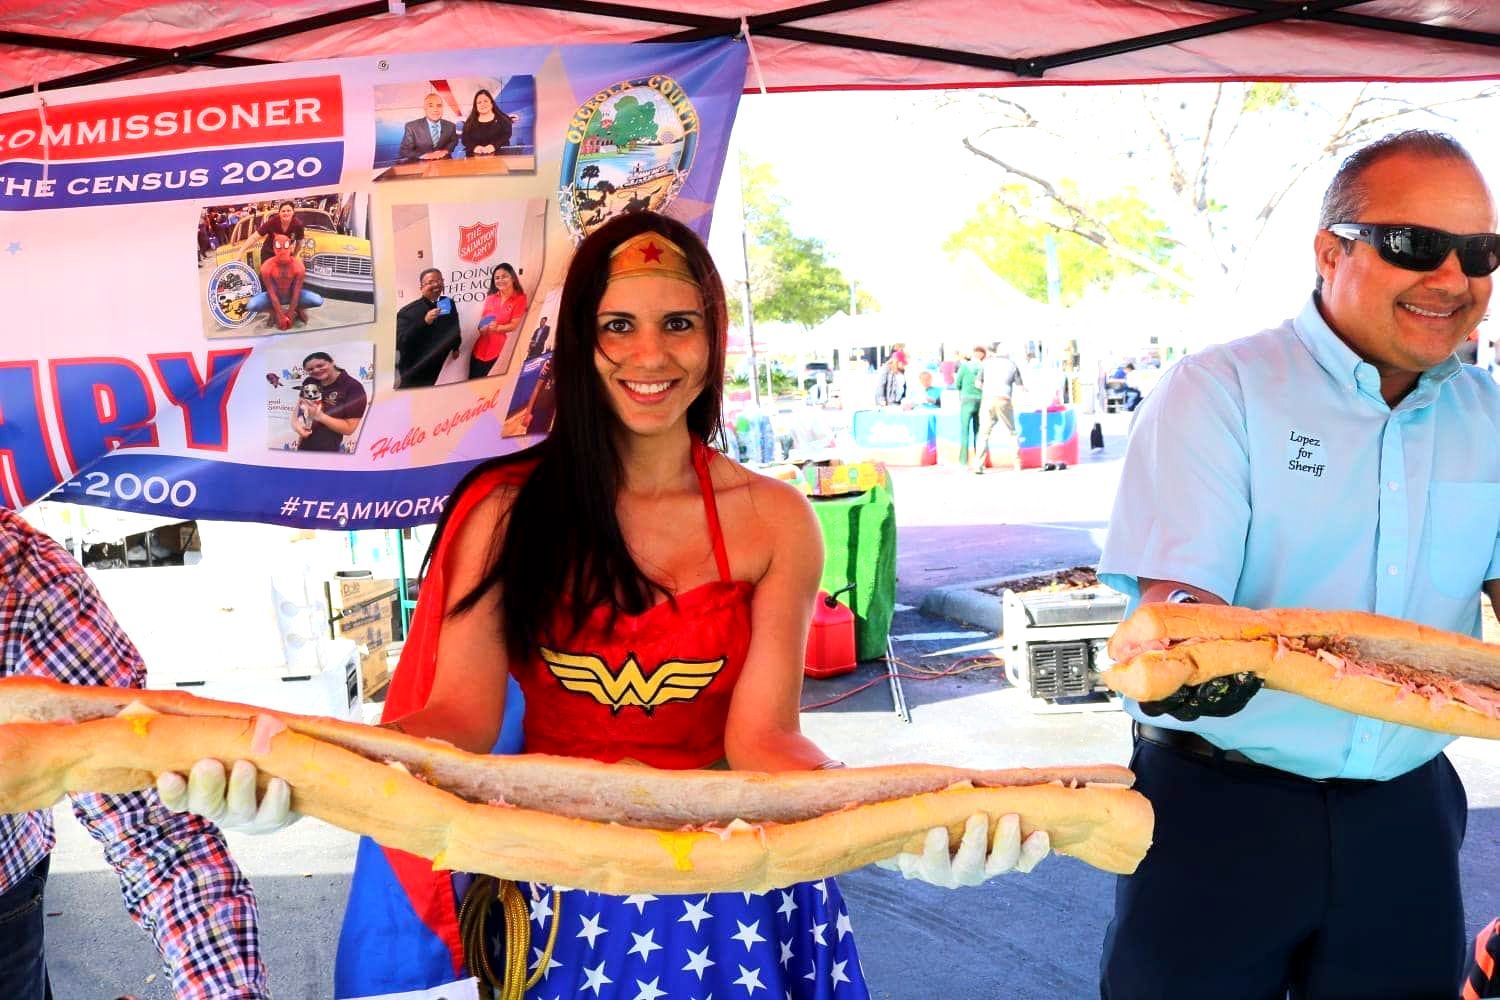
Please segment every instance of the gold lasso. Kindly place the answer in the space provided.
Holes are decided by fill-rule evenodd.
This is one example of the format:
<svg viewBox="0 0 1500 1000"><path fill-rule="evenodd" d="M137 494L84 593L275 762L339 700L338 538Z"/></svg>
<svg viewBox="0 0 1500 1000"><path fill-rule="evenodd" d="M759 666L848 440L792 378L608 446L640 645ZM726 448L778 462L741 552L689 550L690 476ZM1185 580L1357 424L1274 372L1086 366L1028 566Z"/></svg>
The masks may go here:
<svg viewBox="0 0 1500 1000"><path fill-rule="evenodd" d="M552 957L560 923L560 891L553 889L551 926L546 944L535 971L527 977L527 954L531 945L530 918L525 899L515 882L477 874L466 892L459 911L459 924L467 970L483 985L492 989L495 1000L522 1000L524 993L538 982L545 973ZM489 917L497 901L505 924L505 937L502 975L497 975L491 963L485 943Z"/></svg>

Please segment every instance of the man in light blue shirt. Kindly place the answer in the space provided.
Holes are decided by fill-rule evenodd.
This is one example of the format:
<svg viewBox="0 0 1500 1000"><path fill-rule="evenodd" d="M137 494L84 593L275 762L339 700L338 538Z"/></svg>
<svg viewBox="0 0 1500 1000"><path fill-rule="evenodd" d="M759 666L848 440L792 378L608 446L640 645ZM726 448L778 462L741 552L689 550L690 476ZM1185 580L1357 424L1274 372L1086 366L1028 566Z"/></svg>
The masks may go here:
<svg viewBox="0 0 1500 1000"><path fill-rule="evenodd" d="M1181 599L1261 608L1302 607L1371 611L1478 636L1482 590L1500 615L1500 387L1452 355L1485 313L1500 252L1494 201L1469 155L1449 137L1411 131L1381 140L1349 158L1329 186L1315 239L1317 290L1299 315L1281 327L1186 357L1159 383L1134 427L1100 568L1101 578L1137 603ZM1463 917L1456 862L1468 811L1462 787L1442 751L1451 737L1353 715L1283 692L1266 690L1249 674L1155 703L1126 705L1138 728L1132 766L1157 815L1155 844L1136 876L1120 880L1102 962L1103 998L1323 996L1406 997L1456 994L1463 963Z"/></svg>

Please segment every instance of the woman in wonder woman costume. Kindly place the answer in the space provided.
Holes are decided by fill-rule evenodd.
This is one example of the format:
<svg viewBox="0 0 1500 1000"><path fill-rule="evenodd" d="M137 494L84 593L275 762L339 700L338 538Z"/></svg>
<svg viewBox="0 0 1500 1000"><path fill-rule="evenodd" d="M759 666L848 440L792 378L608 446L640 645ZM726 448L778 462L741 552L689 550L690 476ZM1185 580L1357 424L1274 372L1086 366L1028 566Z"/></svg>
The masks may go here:
<svg viewBox="0 0 1500 1000"><path fill-rule="evenodd" d="M673 219L641 212L611 220L580 244L565 281L556 340L557 411L553 433L537 447L481 465L455 489L434 543L416 617L387 701L386 725L481 753L496 748L515 682L524 694L524 750L659 767L783 771L841 766L799 731L799 709L805 645L821 571L821 532L806 498L792 486L754 473L708 448L719 426L727 323L723 288L702 240ZM451 982L469 971L504 998L588 997L621 1000L744 996L809 1000L868 998L844 899L832 878L764 893L626 897L477 878L456 894L442 872L431 893L417 887L431 863L367 845L385 856L423 925L449 946ZM982 881L989 838L983 822L949 863L946 831L933 831L931 857L902 856L906 874L945 884ZM433 981L359 979L347 924L335 995L348 998L433 987ZM1046 852L1045 833L1027 842L1019 868L1028 869ZM1013 867L1016 845L996 843L991 858L1009 852Z"/></svg>

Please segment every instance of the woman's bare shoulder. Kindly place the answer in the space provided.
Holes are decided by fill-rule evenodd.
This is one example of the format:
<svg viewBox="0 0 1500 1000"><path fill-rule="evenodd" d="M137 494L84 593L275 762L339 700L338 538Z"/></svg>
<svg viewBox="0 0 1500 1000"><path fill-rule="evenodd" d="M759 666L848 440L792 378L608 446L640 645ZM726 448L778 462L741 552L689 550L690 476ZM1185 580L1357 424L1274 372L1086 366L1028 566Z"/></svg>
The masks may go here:
<svg viewBox="0 0 1500 1000"><path fill-rule="evenodd" d="M521 483L505 481L474 485L483 489L483 494L471 498L472 505L460 521L452 526L454 530L451 544L457 549L470 552L479 546L488 551L489 541L494 537L497 527L506 523L521 488ZM459 502L460 497L451 497L449 503Z"/></svg>
<svg viewBox="0 0 1500 1000"><path fill-rule="evenodd" d="M810 504L806 496L793 484L745 467L723 456L718 456L711 467L716 494L732 502L733 509L743 509L745 514L761 522L772 535L779 536L785 533L800 534L813 522Z"/></svg>

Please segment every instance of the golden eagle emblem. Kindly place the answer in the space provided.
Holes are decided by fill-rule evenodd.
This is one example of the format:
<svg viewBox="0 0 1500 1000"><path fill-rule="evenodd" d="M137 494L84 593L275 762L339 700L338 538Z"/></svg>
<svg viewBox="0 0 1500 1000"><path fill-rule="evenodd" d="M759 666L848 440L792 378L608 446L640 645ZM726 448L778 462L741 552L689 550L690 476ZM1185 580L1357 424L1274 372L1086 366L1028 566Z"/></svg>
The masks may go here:
<svg viewBox="0 0 1500 1000"><path fill-rule="evenodd" d="M640 706L649 716L657 706L676 700L690 700L710 684L726 662L723 657L706 661L674 660L663 661L649 677L645 676L634 654L628 655L617 674L612 672L604 660L596 655L564 653L542 647L539 652L551 672L567 690L591 696L617 715L624 706Z"/></svg>

